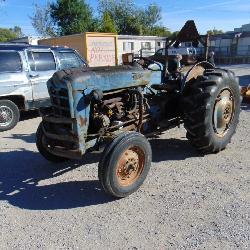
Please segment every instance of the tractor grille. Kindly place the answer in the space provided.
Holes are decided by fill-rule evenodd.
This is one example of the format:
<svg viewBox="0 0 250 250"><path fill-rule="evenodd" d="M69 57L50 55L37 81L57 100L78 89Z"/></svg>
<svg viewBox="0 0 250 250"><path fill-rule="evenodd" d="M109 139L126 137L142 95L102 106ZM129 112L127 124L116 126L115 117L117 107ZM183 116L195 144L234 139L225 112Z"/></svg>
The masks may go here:
<svg viewBox="0 0 250 250"><path fill-rule="evenodd" d="M70 110L69 101L68 90L65 88L55 89L52 87L50 87L49 92L52 106L53 112L56 117L64 117L69 118L71 117Z"/></svg>

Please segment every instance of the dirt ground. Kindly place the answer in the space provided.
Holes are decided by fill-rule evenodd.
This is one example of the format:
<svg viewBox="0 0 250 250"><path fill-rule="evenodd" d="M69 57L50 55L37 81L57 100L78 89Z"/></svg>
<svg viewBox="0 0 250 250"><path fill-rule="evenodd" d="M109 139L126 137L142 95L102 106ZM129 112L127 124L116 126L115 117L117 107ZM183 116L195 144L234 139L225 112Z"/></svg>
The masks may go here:
<svg viewBox="0 0 250 250"><path fill-rule="evenodd" d="M185 138L185 132L183 128L170 130L158 138L151 140L153 152L153 164L145 183L139 191L127 198L115 200L107 196L103 191L98 181L97 174L97 163L101 154L87 155L82 162L71 162L57 165L47 162L37 151L35 144L35 133L41 119L33 112L23 114L21 122L12 130L0 134L0 249L144 249L250 249L250 105L242 105L240 121L236 134L226 150L219 153L202 156L193 149Z"/></svg>

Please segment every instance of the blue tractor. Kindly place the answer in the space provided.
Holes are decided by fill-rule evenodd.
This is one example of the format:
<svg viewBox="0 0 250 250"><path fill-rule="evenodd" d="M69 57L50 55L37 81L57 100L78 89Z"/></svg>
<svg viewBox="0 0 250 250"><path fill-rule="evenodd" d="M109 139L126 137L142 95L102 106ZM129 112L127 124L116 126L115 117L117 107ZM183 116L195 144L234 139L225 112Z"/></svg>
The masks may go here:
<svg viewBox="0 0 250 250"><path fill-rule="evenodd" d="M71 159L82 159L84 154L105 146L98 168L99 178L104 190L109 194L115 197L125 197L136 191L143 183L150 169L152 155L150 143L147 138L154 136L183 123L187 133L187 137L193 146L203 153L216 153L224 149L230 141L236 129L239 118L241 100L238 80L233 72L217 68L207 62L201 62L191 67L178 71L171 66L171 70L166 66L153 62L140 61L132 65L111 67L73 69L56 72L48 82L48 89L52 105L50 112L42 112L42 121L37 131L37 146L40 153L48 160L52 162L61 162Z"/></svg>

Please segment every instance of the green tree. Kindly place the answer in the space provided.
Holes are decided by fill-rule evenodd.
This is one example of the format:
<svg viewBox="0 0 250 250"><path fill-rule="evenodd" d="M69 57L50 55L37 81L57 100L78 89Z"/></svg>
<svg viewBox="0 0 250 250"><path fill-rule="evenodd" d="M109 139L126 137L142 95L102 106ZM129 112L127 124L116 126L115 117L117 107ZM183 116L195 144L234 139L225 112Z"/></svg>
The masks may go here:
<svg viewBox="0 0 250 250"><path fill-rule="evenodd" d="M24 35L21 28L18 26L14 26L14 28L10 28L11 31L15 33L18 38L25 36Z"/></svg>
<svg viewBox="0 0 250 250"><path fill-rule="evenodd" d="M94 31L96 24L93 16L91 7L83 0L58 0L54 3L50 4L51 12L51 17L58 28L59 35L66 35L84 32L90 31Z"/></svg>
<svg viewBox="0 0 250 250"><path fill-rule="evenodd" d="M15 39L20 37L24 35L23 34L20 27L16 26L13 28L9 28L11 29L5 28L0 28L0 42L7 42L7 41Z"/></svg>
<svg viewBox="0 0 250 250"><path fill-rule="evenodd" d="M207 33L209 35L214 35L223 34L225 33L221 30L218 30L215 28L211 30L208 30Z"/></svg>
<svg viewBox="0 0 250 250"><path fill-rule="evenodd" d="M176 31L172 32L169 36L169 40L171 41L176 40L177 36L179 33L179 31Z"/></svg>
<svg viewBox="0 0 250 250"><path fill-rule="evenodd" d="M161 8L153 3L145 8L138 7L133 0L99 0L99 15L97 19L93 17L92 9L90 7L84 0L56 0L55 2L49 3L46 7L35 6L35 14L31 18L33 26L39 34L52 36L59 35L66 35L90 31L115 32L120 34L143 35L170 36L170 31L160 23L161 19Z"/></svg>
<svg viewBox="0 0 250 250"><path fill-rule="evenodd" d="M152 27L148 33L149 35L156 36L167 37L171 37L172 35L171 31L165 27L161 26L155 26L153 27Z"/></svg>
<svg viewBox="0 0 250 250"><path fill-rule="evenodd" d="M151 30L156 27L156 26L162 18L161 13L161 9L159 6L151 4L152 5L150 5L144 9L141 9L140 12L140 19L141 24L150 30Z"/></svg>
<svg viewBox="0 0 250 250"><path fill-rule="evenodd" d="M157 35L157 30L162 34L163 27L158 23L161 19L161 9L156 5L152 4L145 8L141 8L136 6L134 0L99 0L99 11L102 16L104 13L108 12L114 21L116 30L120 34L146 35L149 35L153 33Z"/></svg>
<svg viewBox="0 0 250 250"><path fill-rule="evenodd" d="M110 3L109 8L109 12L112 16L115 21L117 31L121 34L139 34L141 29L139 19L137 14L136 16L136 11L137 9L134 3L135 2L131 0L125 1L127 0L119 0L115 1L111 0Z"/></svg>
<svg viewBox="0 0 250 250"><path fill-rule="evenodd" d="M115 23L112 17L109 12L105 12L103 15L100 29L101 32L114 33L116 33L117 32L115 27Z"/></svg>
<svg viewBox="0 0 250 250"><path fill-rule="evenodd" d="M36 4L35 6L35 10L34 15L30 17L32 24L32 25L37 32L39 34L43 36L49 36L53 37L57 35L57 30L54 24L54 22L52 18L51 17L51 9L49 1L46 6L40 6Z"/></svg>

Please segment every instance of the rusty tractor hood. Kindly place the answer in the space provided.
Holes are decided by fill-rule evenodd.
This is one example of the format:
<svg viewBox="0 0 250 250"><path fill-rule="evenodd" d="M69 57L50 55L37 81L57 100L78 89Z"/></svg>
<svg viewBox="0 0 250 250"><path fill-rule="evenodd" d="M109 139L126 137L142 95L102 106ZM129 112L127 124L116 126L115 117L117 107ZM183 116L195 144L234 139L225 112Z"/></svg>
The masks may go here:
<svg viewBox="0 0 250 250"><path fill-rule="evenodd" d="M53 83L56 84L63 85L61 84L71 85L72 91L82 91L86 89L99 89L103 91L109 91L117 89L140 86L144 86L154 84L161 84L161 71L154 71L146 70L138 66L117 66L115 67L106 67L86 68L65 70L56 72L53 77Z"/></svg>

